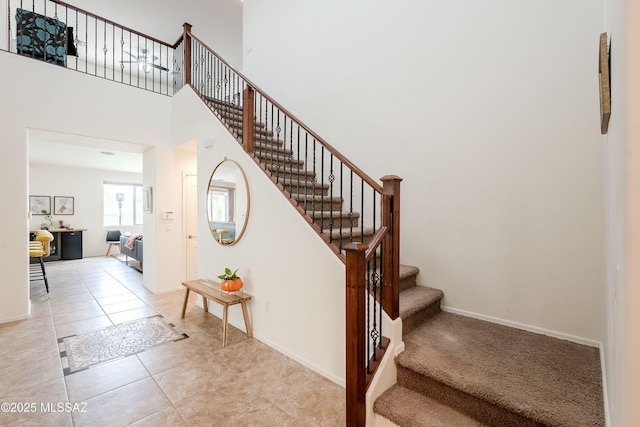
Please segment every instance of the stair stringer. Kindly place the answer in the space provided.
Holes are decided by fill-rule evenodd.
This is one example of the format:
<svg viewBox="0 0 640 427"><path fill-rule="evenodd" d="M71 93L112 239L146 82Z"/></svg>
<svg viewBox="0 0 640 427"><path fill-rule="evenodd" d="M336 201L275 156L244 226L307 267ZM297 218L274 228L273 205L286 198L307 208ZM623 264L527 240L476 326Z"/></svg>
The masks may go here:
<svg viewBox="0 0 640 427"><path fill-rule="evenodd" d="M320 197L324 193L324 200L319 205L327 204L333 198L326 194L329 189L329 176L318 177L314 171L310 170L304 159L294 160L295 154L292 148L287 149L285 140L276 135L271 131L264 128L265 124L256 120L254 127L256 131L256 148L250 156L313 229L317 232L320 237L341 260L345 263L345 255L342 247L350 241L369 243L373 237L375 230L367 220L362 218L365 213L346 210L342 196L334 195L333 199L337 198L343 200L339 203L340 207L330 209L319 207L316 211L305 209L305 203L303 199L310 196ZM204 103L241 145L242 143L242 108L204 95L199 95ZM273 159L267 148L258 146L262 144L259 134L269 139L268 145L279 146L278 160ZM273 165L282 163L283 168L297 171L288 176L283 175L272 169ZM332 216L339 223L329 228L328 219L321 220L322 214ZM295 182L301 182L299 190L316 189L307 195L296 193ZM357 206L361 196L355 195L352 206ZM289 161L299 163L300 169L291 165ZM362 227L358 224L358 220L365 221ZM320 181L308 181L314 177ZM328 152L325 156L334 156ZM197 89L191 88L197 93Z"/></svg>
<svg viewBox="0 0 640 427"><path fill-rule="evenodd" d="M190 140L197 140L199 198L198 211L203 213L198 221L198 269L200 278L215 278L225 266L237 268L245 284L245 291L251 295L250 314L254 337L340 385L345 385L345 265L283 195L262 169L204 104L192 89L183 89L173 97L173 141L176 146ZM234 246L220 246L211 235L206 217L203 195L213 169L226 157L238 162L245 171L250 191L250 211L245 232L240 240ZM229 323L244 331L244 321L240 310L229 310ZM209 307L213 315L221 316L217 307Z"/></svg>
<svg viewBox="0 0 640 427"><path fill-rule="evenodd" d="M383 327L384 335L390 339L390 343L376 372L366 392L366 413L367 426L376 426L376 416L373 409L374 403L379 396L391 387L397 383L397 367L395 361L396 356L400 354L405 349L405 345L402 339L402 319L399 317L394 320L390 319L387 314L383 311Z"/></svg>

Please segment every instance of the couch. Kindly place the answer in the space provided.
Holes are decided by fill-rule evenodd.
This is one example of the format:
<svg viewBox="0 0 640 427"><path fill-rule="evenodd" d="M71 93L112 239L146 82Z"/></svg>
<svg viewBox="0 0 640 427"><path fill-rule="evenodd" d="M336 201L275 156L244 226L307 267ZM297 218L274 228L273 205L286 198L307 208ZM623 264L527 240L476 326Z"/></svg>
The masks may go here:
<svg viewBox="0 0 640 427"><path fill-rule="evenodd" d="M126 257L126 261L128 264L128 258L130 257L138 261L142 268L143 260L143 240L142 235L138 235L130 236L122 235L120 238L120 247L121 251ZM133 249L128 248L126 244L130 238L136 238L133 242Z"/></svg>

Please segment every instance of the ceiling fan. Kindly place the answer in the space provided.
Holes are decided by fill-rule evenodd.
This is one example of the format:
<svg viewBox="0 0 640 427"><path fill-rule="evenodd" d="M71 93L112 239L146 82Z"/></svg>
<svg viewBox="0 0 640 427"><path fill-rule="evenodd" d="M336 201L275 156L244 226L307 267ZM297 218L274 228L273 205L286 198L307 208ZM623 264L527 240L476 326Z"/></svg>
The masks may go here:
<svg viewBox="0 0 640 427"><path fill-rule="evenodd" d="M146 73L150 72L152 68L156 68L162 71L169 71L169 69L163 66L153 63L158 60L158 56L150 55L147 49L140 49L138 55L136 56L126 51L123 51L132 58L128 61L121 61L121 63L129 63L138 64L138 68Z"/></svg>

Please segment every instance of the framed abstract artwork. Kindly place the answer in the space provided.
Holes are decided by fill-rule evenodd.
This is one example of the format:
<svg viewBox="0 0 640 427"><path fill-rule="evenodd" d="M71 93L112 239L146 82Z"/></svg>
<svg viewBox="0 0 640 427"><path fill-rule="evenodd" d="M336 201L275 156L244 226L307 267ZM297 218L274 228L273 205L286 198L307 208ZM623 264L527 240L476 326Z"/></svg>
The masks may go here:
<svg viewBox="0 0 640 427"><path fill-rule="evenodd" d="M51 210L51 196L29 196L29 212L33 215L46 215L50 214Z"/></svg>
<svg viewBox="0 0 640 427"><path fill-rule="evenodd" d="M54 210L52 213L55 215L74 215L74 197L62 196L54 196Z"/></svg>

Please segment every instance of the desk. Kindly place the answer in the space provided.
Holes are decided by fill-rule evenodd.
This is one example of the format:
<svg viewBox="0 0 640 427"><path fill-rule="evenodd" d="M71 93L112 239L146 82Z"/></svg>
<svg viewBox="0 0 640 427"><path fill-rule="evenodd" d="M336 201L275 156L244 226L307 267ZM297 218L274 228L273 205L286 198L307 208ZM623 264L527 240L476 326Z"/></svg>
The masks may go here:
<svg viewBox="0 0 640 427"><path fill-rule="evenodd" d="M51 249L50 256L42 259L44 261L83 259L83 242L82 238L83 234L87 229L50 229L49 231L53 234L54 239L51 243ZM33 234L35 231L31 231Z"/></svg>
<svg viewBox="0 0 640 427"><path fill-rule="evenodd" d="M220 283L206 279L200 279L191 281L181 282L186 289L185 297L181 317L184 319L190 290L202 296L203 298L204 311L208 313L208 299L220 304L223 306L222 333L222 346L225 347L227 343L228 317L228 307L232 305L241 304L248 337L252 337L252 330L247 309L246 302L251 300L251 296L241 291L234 293L221 292Z"/></svg>

